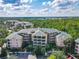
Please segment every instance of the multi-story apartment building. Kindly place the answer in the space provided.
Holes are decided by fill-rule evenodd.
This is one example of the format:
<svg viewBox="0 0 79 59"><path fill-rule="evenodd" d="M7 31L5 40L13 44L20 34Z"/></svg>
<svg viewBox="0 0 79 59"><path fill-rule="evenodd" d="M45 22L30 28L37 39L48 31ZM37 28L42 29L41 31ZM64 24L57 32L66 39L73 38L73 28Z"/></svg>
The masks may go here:
<svg viewBox="0 0 79 59"><path fill-rule="evenodd" d="M34 33L38 32L38 31L43 33L46 34L47 38L47 43L51 43L55 42L56 35L57 35L61 32L55 29L42 28L32 28L30 29L24 29L19 31L18 33L26 33L31 36L31 37L31 41L33 37L32 36ZM41 34L40 32L39 35ZM28 41L29 41L29 40L28 39Z"/></svg>
<svg viewBox="0 0 79 59"><path fill-rule="evenodd" d="M24 44L24 46L26 46L32 43L34 46L39 46L40 45L40 46L45 46L47 43L61 43L62 40L65 40L65 38L70 36L67 36L65 37L61 40L60 38L61 38L62 36L58 36L58 38L56 36L62 33L62 32L55 29L48 29L48 28L30 28L30 29L24 29L17 32L17 34L18 36L17 37L14 37L14 40L16 39L16 38L20 36L20 37L23 37L19 39L19 37L18 40L21 40L22 41L22 43L20 43L22 45ZM9 39L11 35L13 36L12 34L10 35L8 38L5 39ZM67 32L66 35L67 35ZM56 41L58 41L56 42ZM22 44L22 43L24 43ZM69 34L68 34L69 35ZM15 35L14 35L15 36ZM64 35L65 36L65 35ZM8 41L7 41L8 42ZM14 42L14 41L13 41ZM58 42L59 41L59 42Z"/></svg>
<svg viewBox="0 0 79 59"><path fill-rule="evenodd" d="M23 40L21 39L23 39L22 36L16 34L18 33L16 32L11 34L7 37L6 36L7 42L7 44L6 44L8 48L20 48L22 45Z"/></svg>
<svg viewBox="0 0 79 59"><path fill-rule="evenodd" d="M39 30L36 31L36 32L32 34L32 41L34 46L45 46L47 43L47 34Z"/></svg>
<svg viewBox="0 0 79 59"><path fill-rule="evenodd" d="M56 39L55 41L57 35L61 32L52 32L54 33L50 32L52 33L48 33L48 43L55 43Z"/></svg>
<svg viewBox="0 0 79 59"><path fill-rule="evenodd" d="M75 51L78 55L79 54L79 38L75 40Z"/></svg>
<svg viewBox="0 0 79 59"><path fill-rule="evenodd" d="M21 37L22 35L23 41L22 46L24 47L28 46L31 42L31 34L25 33L18 33Z"/></svg>
<svg viewBox="0 0 79 59"><path fill-rule="evenodd" d="M70 36L70 35L64 32L60 33L60 34L56 36L56 45L59 47L64 47L65 46L64 41L65 43L65 40L73 38Z"/></svg>
<svg viewBox="0 0 79 59"><path fill-rule="evenodd" d="M33 26L34 25L30 22L23 22L15 20L8 20L3 23L7 26L5 27L12 30L19 27L28 28L32 28Z"/></svg>

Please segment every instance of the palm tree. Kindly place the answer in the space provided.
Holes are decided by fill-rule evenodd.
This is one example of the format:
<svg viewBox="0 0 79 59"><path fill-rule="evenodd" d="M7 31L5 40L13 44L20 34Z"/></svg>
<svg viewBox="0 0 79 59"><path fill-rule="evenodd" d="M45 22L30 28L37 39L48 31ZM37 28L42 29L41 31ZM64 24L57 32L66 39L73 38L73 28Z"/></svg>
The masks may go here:
<svg viewBox="0 0 79 59"><path fill-rule="evenodd" d="M41 47L41 52L44 56L45 55L46 49L44 46L42 49Z"/></svg>

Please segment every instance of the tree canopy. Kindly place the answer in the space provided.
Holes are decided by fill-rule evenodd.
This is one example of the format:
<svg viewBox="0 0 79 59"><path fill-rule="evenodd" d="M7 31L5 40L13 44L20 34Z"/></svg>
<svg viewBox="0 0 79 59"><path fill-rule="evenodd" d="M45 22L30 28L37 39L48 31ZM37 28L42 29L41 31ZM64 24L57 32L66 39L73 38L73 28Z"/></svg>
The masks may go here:
<svg viewBox="0 0 79 59"><path fill-rule="evenodd" d="M48 58L49 59L67 59L63 51L55 51L55 52L51 54Z"/></svg>

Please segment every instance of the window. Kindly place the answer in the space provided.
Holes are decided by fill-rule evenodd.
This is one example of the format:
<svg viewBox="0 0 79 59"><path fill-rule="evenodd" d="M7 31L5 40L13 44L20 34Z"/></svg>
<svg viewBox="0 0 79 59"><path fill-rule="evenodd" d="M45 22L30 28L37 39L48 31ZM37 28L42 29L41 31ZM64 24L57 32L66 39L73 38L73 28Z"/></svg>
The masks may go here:
<svg viewBox="0 0 79 59"><path fill-rule="evenodd" d="M34 41L37 41L37 39L34 39Z"/></svg>
<svg viewBox="0 0 79 59"><path fill-rule="evenodd" d="M35 44L37 44L37 42L32 42Z"/></svg>
<svg viewBox="0 0 79 59"><path fill-rule="evenodd" d="M78 46L75 47L78 48Z"/></svg>
<svg viewBox="0 0 79 59"><path fill-rule="evenodd" d="M37 40L40 41L42 40Z"/></svg>
<svg viewBox="0 0 79 59"><path fill-rule="evenodd" d="M41 43L44 45L45 45L45 43Z"/></svg>
<svg viewBox="0 0 79 59"><path fill-rule="evenodd" d="M45 39L45 36L41 37L44 39Z"/></svg>
<svg viewBox="0 0 79 59"><path fill-rule="evenodd" d="M6 41L11 41L9 39Z"/></svg>
<svg viewBox="0 0 79 59"><path fill-rule="evenodd" d="M78 44L79 46L79 43L75 43Z"/></svg>
<svg viewBox="0 0 79 59"><path fill-rule="evenodd" d="M41 36L37 36L37 38L41 38Z"/></svg>
<svg viewBox="0 0 79 59"><path fill-rule="evenodd" d="M10 45L7 46L10 47Z"/></svg>
<svg viewBox="0 0 79 59"><path fill-rule="evenodd" d="M34 38L41 38L41 36L34 36Z"/></svg>
<svg viewBox="0 0 79 59"><path fill-rule="evenodd" d="M10 42L7 43L10 44Z"/></svg>
<svg viewBox="0 0 79 59"><path fill-rule="evenodd" d="M38 44L41 44L41 42L38 42Z"/></svg>
<svg viewBox="0 0 79 59"><path fill-rule="evenodd" d="M36 36L33 37L36 38Z"/></svg>
<svg viewBox="0 0 79 59"><path fill-rule="evenodd" d="M41 40L44 42L45 42L45 40Z"/></svg>

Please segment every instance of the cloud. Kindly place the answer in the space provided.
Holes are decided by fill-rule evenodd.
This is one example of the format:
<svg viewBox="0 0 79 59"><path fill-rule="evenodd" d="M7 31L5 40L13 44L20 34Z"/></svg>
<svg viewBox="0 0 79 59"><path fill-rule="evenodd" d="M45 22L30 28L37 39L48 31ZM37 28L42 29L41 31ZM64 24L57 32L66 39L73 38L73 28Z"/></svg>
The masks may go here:
<svg viewBox="0 0 79 59"><path fill-rule="evenodd" d="M20 0L21 3L26 3L30 0Z"/></svg>
<svg viewBox="0 0 79 59"><path fill-rule="evenodd" d="M79 1L79 0L67 0L74 3Z"/></svg>
<svg viewBox="0 0 79 59"><path fill-rule="evenodd" d="M26 8L26 10L31 7L31 6L27 4L26 2L29 2L30 1L31 4L32 0L22 0L21 2L25 2L26 4L20 4L17 6L14 5L16 4L7 3L9 4L5 4L1 3L4 2L0 0L1 1L0 4L0 8L3 8L6 12L12 10L25 10Z"/></svg>
<svg viewBox="0 0 79 59"><path fill-rule="evenodd" d="M32 0L28 0L30 1L31 4L32 2Z"/></svg>
<svg viewBox="0 0 79 59"><path fill-rule="evenodd" d="M42 4L43 6L47 5L51 6L49 5L53 2L49 1L46 1L48 2L43 2Z"/></svg>
<svg viewBox="0 0 79 59"><path fill-rule="evenodd" d="M20 3L32 3L32 0L20 0Z"/></svg>
<svg viewBox="0 0 79 59"><path fill-rule="evenodd" d="M79 9L77 10L74 5L77 3L78 3L79 0L61 0L47 1L42 2L42 6L40 4L41 7L43 7L38 9L35 5L35 7L34 9L31 3L34 1L32 0L20 0L20 1L19 5L15 6L15 5L10 3L6 4L3 4L3 0L0 0L0 18L2 15L2 17L6 16L7 17L13 17L11 16L15 17L19 17L32 16L79 16L78 13L79 15L79 10L78 12Z"/></svg>
<svg viewBox="0 0 79 59"><path fill-rule="evenodd" d="M79 0L54 0L51 4L52 8L60 7L71 6L72 9L73 5L73 4L77 3Z"/></svg>
<svg viewBox="0 0 79 59"><path fill-rule="evenodd" d="M24 10L22 10L16 11L18 10L13 11L9 11L9 13L1 13L0 16L4 17L4 15L7 17L24 17L29 16L27 17L33 16L37 16L35 17L40 16L78 16L79 12L78 10L73 10L75 11L68 9L64 11L65 10L57 10L53 12L50 13L46 11L48 9L37 10L33 9L29 9L27 12L26 9L24 13ZM38 12L35 12L36 11ZM20 14L20 12L21 12L21 13Z"/></svg>
<svg viewBox="0 0 79 59"><path fill-rule="evenodd" d="M37 14L44 16L45 15L45 16L48 15L48 16L79 16L78 13L79 13L79 11L78 11L79 9L78 10L76 10L74 4L79 3L79 2L78 2L79 0L76 0L74 1L74 0L55 0L51 2L52 1L44 2L42 3L43 6L45 6L45 8L41 9L41 10L38 10L39 12ZM52 10L51 12L49 12L51 8ZM46 7L46 6L48 6Z"/></svg>
<svg viewBox="0 0 79 59"><path fill-rule="evenodd" d="M43 2L42 5L45 6L46 4L46 2Z"/></svg>
<svg viewBox="0 0 79 59"><path fill-rule="evenodd" d="M2 1L4 0L0 0L0 3L4 2Z"/></svg>
<svg viewBox="0 0 79 59"><path fill-rule="evenodd" d="M3 0L0 0L0 7L3 3Z"/></svg>

